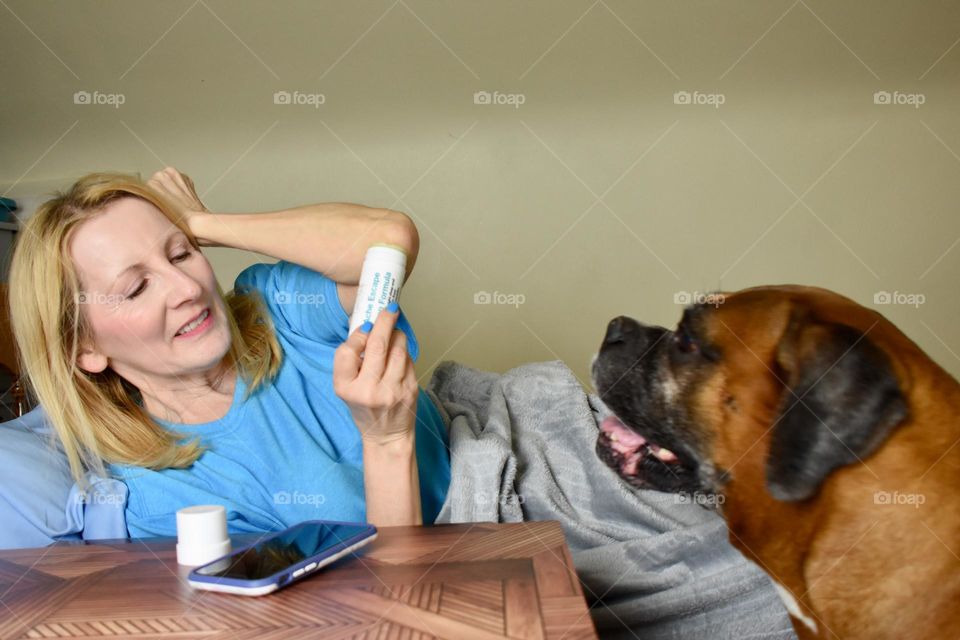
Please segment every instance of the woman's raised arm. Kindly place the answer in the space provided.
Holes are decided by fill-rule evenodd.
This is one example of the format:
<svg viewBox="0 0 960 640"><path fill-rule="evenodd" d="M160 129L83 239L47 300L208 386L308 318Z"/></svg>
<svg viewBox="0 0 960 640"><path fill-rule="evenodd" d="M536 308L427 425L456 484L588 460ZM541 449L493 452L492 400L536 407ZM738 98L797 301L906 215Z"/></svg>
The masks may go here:
<svg viewBox="0 0 960 640"><path fill-rule="evenodd" d="M323 203L261 213L217 213L208 211L197 195L192 180L174 168L168 167L153 175L147 184L167 199L188 222L191 230L202 246L221 246L249 250L310 268L341 284L358 285L363 260L367 249L371 244L384 242L400 246L407 254L406 280L412 271L419 249L419 236L414 222L402 212L347 203Z"/></svg>

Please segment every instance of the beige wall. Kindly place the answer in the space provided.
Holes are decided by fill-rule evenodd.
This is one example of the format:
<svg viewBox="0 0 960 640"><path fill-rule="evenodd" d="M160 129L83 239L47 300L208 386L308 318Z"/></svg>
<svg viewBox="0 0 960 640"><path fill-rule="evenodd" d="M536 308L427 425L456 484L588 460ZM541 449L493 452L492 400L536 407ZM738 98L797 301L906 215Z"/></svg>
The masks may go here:
<svg viewBox="0 0 960 640"><path fill-rule="evenodd" d="M224 2L47 2L8 0L0 12L0 68L2 74L0 182L14 196L97 169L139 171L146 176L167 163L191 174L212 210L264 210L309 202L343 200L403 209L418 222L422 238L421 260L401 300L424 345L418 371L426 377L440 358L453 360L500 371L527 361L563 358L586 383L589 362L610 317L621 313L670 326L680 314L674 294L788 281L830 287L871 306L880 290L923 295L922 306L878 306L955 376L960 372L960 306L955 290L960 260L960 4L947 2L583 2ZM225 288L256 255L218 248L208 253ZM273 104L274 91L324 93L323 106ZM123 94L122 107L74 104L75 91ZM521 106L474 104L474 91L523 94ZM676 91L723 94L721 106L674 104ZM874 104L877 90L922 95L922 106ZM523 295L521 306L473 304L478 291Z"/></svg>

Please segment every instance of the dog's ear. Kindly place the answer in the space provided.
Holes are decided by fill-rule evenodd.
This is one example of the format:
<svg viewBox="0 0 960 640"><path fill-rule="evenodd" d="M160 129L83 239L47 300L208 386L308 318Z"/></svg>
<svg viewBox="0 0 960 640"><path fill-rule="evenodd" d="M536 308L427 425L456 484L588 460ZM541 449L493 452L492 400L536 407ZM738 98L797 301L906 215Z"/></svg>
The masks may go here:
<svg viewBox="0 0 960 640"><path fill-rule="evenodd" d="M868 336L848 326L817 321L805 312L794 312L778 346L777 355L778 374L786 386L772 434L766 469L767 488L773 497L783 501L799 501L812 497L832 470L868 457L908 415L907 404L886 354L869 340Z"/></svg>

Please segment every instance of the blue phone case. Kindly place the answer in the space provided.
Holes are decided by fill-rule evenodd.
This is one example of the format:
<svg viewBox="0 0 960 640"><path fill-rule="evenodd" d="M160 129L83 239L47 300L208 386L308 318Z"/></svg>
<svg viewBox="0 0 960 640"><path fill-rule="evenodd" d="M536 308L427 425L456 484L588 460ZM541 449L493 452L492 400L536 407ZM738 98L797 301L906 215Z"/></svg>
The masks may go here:
<svg viewBox="0 0 960 640"><path fill-rule="evenodd" d="M223 557L195 568L188 574L188 582L195 588L245 595L265 595L305 577L374 540L377 535L376 527L366 523L316 520L302 522L282 531L265 535L262 539L237 549ZM201 571L219 563L234 561L248 550L276 539L297 533L306 534L311 533L310 528L330 527L334 525L343 525L363 528L360 532L336 541L313 554L281 567L270 575L259 579L248 579L217 575L204 575Z"/></svg>

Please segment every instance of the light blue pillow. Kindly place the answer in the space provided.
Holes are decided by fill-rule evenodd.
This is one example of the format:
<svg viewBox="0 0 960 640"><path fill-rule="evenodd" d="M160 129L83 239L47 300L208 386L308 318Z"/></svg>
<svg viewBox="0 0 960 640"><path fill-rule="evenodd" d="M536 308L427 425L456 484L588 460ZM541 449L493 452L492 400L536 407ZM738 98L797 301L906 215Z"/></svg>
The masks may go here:
<svg viewBox="0 0 960 640"><path fill-rule="evenodd" d="M45 546L60 538L89 539L120 538L127 537L124 513L128 490L121 481L87 475L91 486L85 493L73 482L65 455L55 439L41 407L37 407L22 417L0 424L0 543L0 548L15 548Z"/></svg>

